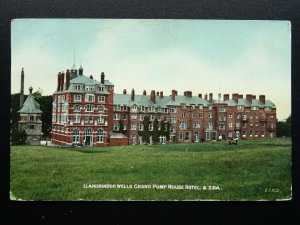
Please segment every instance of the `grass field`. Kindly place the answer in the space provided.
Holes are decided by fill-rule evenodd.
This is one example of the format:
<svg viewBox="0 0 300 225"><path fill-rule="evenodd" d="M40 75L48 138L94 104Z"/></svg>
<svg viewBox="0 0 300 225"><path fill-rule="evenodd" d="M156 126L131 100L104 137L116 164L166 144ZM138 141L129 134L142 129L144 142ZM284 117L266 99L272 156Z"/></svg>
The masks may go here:
<svg viewBox="0 0 300 225"><path fill-rule="evenodd" d="M266 200L287 199L291 198L291 140L286 138L250 140L239 141L239 145L229 145L225 142L199 143L160 145L145 145L92 148L59 148L35 146L11 146L11 192L15 198L25 200ZM92 184L124 185L114 188L88 188ZM191 185L199 189L186 189L192 187L184 185ZM156 185L165 185L158 189ZM176 187L180 189L170 189Z"/></svg>

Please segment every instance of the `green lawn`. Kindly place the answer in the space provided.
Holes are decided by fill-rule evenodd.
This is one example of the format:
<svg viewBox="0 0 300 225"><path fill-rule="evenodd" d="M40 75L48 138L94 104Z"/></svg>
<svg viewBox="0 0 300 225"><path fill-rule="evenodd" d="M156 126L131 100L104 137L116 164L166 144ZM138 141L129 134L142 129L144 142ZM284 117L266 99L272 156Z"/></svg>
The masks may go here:
<svg viewBox="0 0 300 225"><path fill-rule="evenodd" d="M93 148L58 148L35 146L11 146L11 192L15 198L25 200L212 200L260 200L291 199L291 139L278 139L250 140L239 141L239 145L229 145L225 142L199 143L160 145L145 145ZM132 188L84 188L84 184L116 184L132 185ZM155 189L153 184L170 185L187 188L183 185L192 185L197 186L198 190L188 189L171 189L167 187L163 189ZM141 184L152 188L135 188L134 184ZM216 190L208 190L214 186Z"/></svg>

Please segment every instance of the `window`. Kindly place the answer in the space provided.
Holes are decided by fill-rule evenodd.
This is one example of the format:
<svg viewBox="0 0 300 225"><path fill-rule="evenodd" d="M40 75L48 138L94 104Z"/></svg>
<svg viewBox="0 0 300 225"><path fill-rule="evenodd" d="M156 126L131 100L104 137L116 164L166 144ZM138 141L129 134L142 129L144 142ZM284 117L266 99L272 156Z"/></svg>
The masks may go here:
<svg viewBox="0 0 300 225"><path fill-rule="evenodd" d="M185 139L187 142L190 138L190 132L185 132Z"/></svg>
<svg viewBox="0 0 300 225"><path fill-rule="evenodd" d="M98 108L99 113L100 112L104 112L104 108L105 109L103 105L100 105Z"/></svg>
<svg viewBox="0 0 300 225"><path fill-rule="evenodd" d="M153 124L149 124L149 131L153 131Z"/></svg>
<svg viewBox="0 0 300 225"><path fill-rule="evenodd" d="M104 134L103 129L98 129L97 132L97 142L102 143L104 142Z"/></svg>
<svg viewBox="0 0 300 225"><path fill-rule="evenodd" d="M157 117L158 122L159 121L161 120L161 116L159 114Z"/></svg>
<svg viewBox="0 0 300 225"><path fill-rule="evenodd" d="M168 113L168 108L164 108L164 113Z"/></svg>
<svg viewBox="0 0 300 225"><path fill-rule="evenodd" d="M182 112L181 115L181 117L186 117L186 113L184 112Z"/></svg>
<svg viewBox="0 0 300 225"><path fill-rule="evenodd" d="M153 112L155 108L153 107L155 106L149 106L149 112Z"/></svg>
<svg viewBox="0 0 300 225"><path fill-rule="evenodd" d="M138 127L139 131L143 131L144 129L144 128L143 124L139 124Z"/></svg>
<svg viewBox="0 0 300 225"><path fill-rule="evenodd" d="M114 128L112 128L116 131L118 131L120 126L119 124L114 124Z"/></svg>
<svg viewBox="0 0 300 225"><path fill-rule="evenodd" d="M271 108L269 107L265 107L265 111L271 111Z"/></svg>
<svg viewBox="0 0 300 225"><path fill-rule="evenodd" d="M253 106L252 105L251 110L258 110L258 107L257 106Z"/></svg>
<svg viewBox="0 0 300 225"><path fill-rule="evenodd" d="M199 118L203 118L203 112L200 112L199 114Z"/></svg>
<svg viewBox="0 0 300 225"><path fill-rule="evenodd" d="M226 112L226 108L225 107L221 107L220 110L220 112Z"/></svg>
<svg viewBox="0 0 300 225"><path fill-rule="evenodd" d="M233 123L230 123L228 124L230 129L231 128L233 127Z"/></svg>
<svg viewBox="0 0 300 225"><path fill-rule="evenodd" d="M206 122L206 129L208 130L212 130L213 129L213 125L212 122L208 122L207 124Z"/></svg>
<svg viewBox="0 0 300 225"><path fill-rule="evenodd" d="M35 128L34 124L28 124L27 127L29 129L34 129Z"/></svg>
<svg viewBox="0 0 300 225"><path fill-rule="evenodd" d="M80 123L80 118L81 118L80 114L75 114L73 118L74 123Z"/></svg>
<svg viewBox="0 0 300 225"><path fill-rule="evenodd" d="M158 106L157 111L160 112L161 112L161 108L162 107Z"/></svg>
<svg viewBox="0 0 300 225"><path fill-rule="evenodd" d="M236 123L236 128L239 128L240 127L240 123Z"/></svg>
<svg viewBox="0 0 300 225"><path fill-rule="evenodd" d="M56 111L56 105L57 104L53 103L52 111L56 112L54 111Z"/></svg>
<svg viewBox="0 0 300 225"><path fill-rule="evenodd" d="M131 130L136 130L136 125L134 124L131 125Z"/></svg>
<svg viewBox="0 0 300 225"><path fill-rule="evenodd" d="M212 112L208 112L208 118L212 118Z"/></svg>
<svg viewBox="0 0 300 225"><path fill-rule="evenodd" d="M98 96L98 102L105 102L105 96Z"/></svg>
<svg viewBox="0 0 300 225"><path fill-rule="evenodd" d="M145 111L145 107L143 106L141 106L140 109L140 111L144 112Z"/></svg>
<svg viewBox="0 0 300 225"><path fill-rule="evenodd" d="M137 119L137 115L136 114L132 114L131 117L132 121L133 120Z"/></svg>
<svg viewBox="0 0 300 225"><path fill-rule="evenodd" d="M191 109L195 110L193 109L195 109L195 105L191 105Z"/></svg>
<svg viewBox="0 0 300 225"><path fill-rule="evenodd" d="M81 86L79 85L75 85L75 90L81 90Z"/></svg>
<svg viewBox="0 0 300 225"><path fill-rule="evenodd" d="M104 87L103 86L99 86L98 90L103 92L104 91Z"/></svg>
<svg viewBox="0 0 300 225"><path fill-rule="evenodd" d="M200 122L198 121L194 121L193 123L193 127L196 128L200 128Z"/></svg>
<svg viewBox="0 0 300 225"><path fill-rule="evenodd" d="M211 109L212 111L212 106L211 105L208 107L210 111Z"/></svg>
<svg viewBox="0 0 300 225"><path fill-rule="evenodd" d="M79 143L79 130L78 129L74 129L73 132L73 143Z"/></svg>
<svg viewBox="0 0 300 225"><path fill-rule="evenodd" d="M93 116L89 116L89 123L93 123Z"/></svg>
<svg viewBox="0 0 300 225"><path fill-rule="evenodd" d="M30 115L29 117L29 121L34 121L34 116Z"/></svg>
<svg viewBox="0 0 300 225"><path fill-rule="evenodd" d="M219 130L225 130L225 124L220 124L219 126Z"/></svg>
<svg viewBox="0 0 300 225"><path fill-rule="evenodd" d="M206 132L206 140L210 140L211 134L210 132Z"/></svg>
<svg viewBox="0 0 300 225"><path fill-rule="evenodd" d="M245 128L246 128L246 122L242 122L242 127Z"/></svg>
<svg viewBox="0 0 300 225"><path fill-rule="evenodd" d="M101 114L98 118L98 123L99 123L103 124L105 121L105 117L102 115Z"/></svg>
<svg viewBox="0 0 300 225"><path fill-rule="evenodd" d="M114 113L113 116L114 116L114 120L119 120L120 118L119 113Z"/></svg>
<svg viewBox="0 0 300 225"><path fill-rule="evenodd" d="M195 117L195 113L193 111L191 114L192 119L193 118Z"/></svg>
<svg viewBox="0 0 300 225"><path fill-rule="evenodd" d="M176 117L170 117L170 122L172 123L176 123Z"/></svg>
<svg viewBox="0 0 300 225"><path fill-rule="evenodd" d="M80 111L81 107L81 105L77 104L75 105L74 106L74 111Z"/></svg>
<svg viewBox="0 0 300 225"><path fill-rule="evenodd" d="M203 105L199 105L199 109L203 109Z"/></svg>
<svg viewBox="0 0 300 225"><path fill-rule="evenodd" d="M186 129L187 127L187 122L185 121L180 121L180 128L182 129Z"/></svg>
<svg viewBox="0 0 300 225"><path fill-rule="evenodd" d="M257 121L255 125L257 128L259 125Z"/></svg>
<svg viewBox="0 0 300 225"><path fill-rule="evenodd" d="M238 112L236 115L237 120L238 119L240 118L240 114Z"/></svg>
<svg viewBox="0 0 300 225"><path fill-rule="evenodd" d="M114 105L113 108L114 111L120 111L121 110L121 106L119 105Z"/></svg>
<svg viewBox="0 0 300 225"><path fill-rule="evenodd" d="M84 122L87 123L88 123L89 120L89 116L84 116Z"/></svg>
<svg viewBox="0 0 300 225"><path fill-rule="evenodd" d="M176 131L176 126L171 126L170 128L170 132L175 133Z"/></svg>
<svg viewBox="0 0 300 225"><path fill-rule="evenodd" d="M127 118L127 114L123 114L123 120L126 120Z"/></svg>
<svg viewBox="0 0 300 225"><path fill-rule="evenodd" d="M244 106L240 105L239 106L238 104L237 109L242 110L244 109Z"/></svg>
<svg viewBox="0 0 300 225"><path fill-rule="evenodd" d="M93 105L87 104L89 105L85 105L85 111L90 112L92 112L94 109L94 105Z"/></svg>
<svg viewBox="0 0 300 225"><path fill-rule="evenodd" d="M176 113L176 107L174 106L170 106L170 112L172 113Z"/></svg>
<svg viewBox="0 0 300 225"><path fill-rule="evenodd" d="M183 133L181 132L179 132L178 136L179 134L179 140L183 140Z"/></svg>
<svg viewBox="0 0 300 225"><path fill-rule="evenodd" d="M144 115L142 114L139 115L139 120L142 121L144 120Z"/></svg>
<svg viewBox="0 0 300 225"><path fill-rule="evenodd" d="M127 111L127 106L125 104L123 107L123 111Z"/></svg>
<svg viewBox="0 0 300 225"><path fill-rule="evenodd" d="M154 115L150 115L150 121L154 121Z"/></svg>
<svg viewBox="0 0 300 225"><path fill-rule="evenodd" d="M74 97L74 101L77 101L75 102L81 101L81 95L75 94Z"/></svg>
<svg viewBox="0 0 300 225"><path fill-rule="evenodd" d="M56 115L52 115L52 122L56 122Z"/></svg>
<svg viewBox="0 0 300 225"><path fill-rule="evenodd" d="M228 132L228 137L232 137L232 132Z"/></svg>
<svg viewBox="0 0 300 225"><path fill-rule="evenodd" d="M231 113L229 113L228 116L229 118L233 118L233 114Z"/></svg>
<svg viewBox="0 0 300 225"><path fill-rule="evenodd" d="M94 102L95 100L95 95L87 94L89 95L85 95L85 101L88 102Z"/></svg>

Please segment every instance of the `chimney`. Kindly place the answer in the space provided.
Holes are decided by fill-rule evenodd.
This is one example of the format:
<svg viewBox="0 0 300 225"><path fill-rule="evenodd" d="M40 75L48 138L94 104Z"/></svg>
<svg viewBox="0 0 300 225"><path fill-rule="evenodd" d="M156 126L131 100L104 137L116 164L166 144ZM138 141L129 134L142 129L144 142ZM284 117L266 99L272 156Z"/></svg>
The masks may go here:
<svg viewBox="0 0 300 225"><path fill-rule="evenodd" d="M66 89L68 90L70 83L70 75L71 77L70 73L69 68L66 73Z"/></svg>
<svg viewBox="0 0 300 225"><path fill-rule="evenodd" d="M172 101L175 101L175 96L177 95L177 91L176 90L172 90L172 96L171 94L172 98Z"/></svg>
<svg viewBox="0 0 300 225"><path fill-rule="evenodd" d="M163 91L160 92L160 97L163 98Z"/></svg>
<svg viewBox="0 0 300 225"><path fill-rule="evenodd" d="M223 97L223 101L229 100L229 94L224 94Z"/></svg>
<svg viewBox="0 0 300 225"><path fill-rule="evenodd" d="M202 94L200 92L198 95L199 98L202 98Z"/></svg>
<svg viewBox="0 0 300 225"><path fill-rule="evenodd" d="M155 102L155 90L152 90L150 95L150 99L154 104ZM157 93L159 93L158 91Z"/></svg>
<svg viewBox="0 0 300 225"><path fill-rule="evenodd" d="M61 91L63 91L64 85L64 75L65 75L63 71L61 74Z"/></svg>
<svg viewBox="0 0 300 225"><path fill-rule="evenodd" d="M143 93L143 95L146 95L146 90L144 90Z"/></svg>
<svg viewBox="0 0 300 225"><path fill-rule="evenodd" d="M232 93L232 99L236 102L238 102L238 95L239 97L238 93L234 93L233 95Z"/></svg>
<svg viewBox="0 0 300 225"><path fill-rule="evenodd" d="M206 92L205 96L205 100L208 100L208 96Z"/></svg>
<svg viewBox="0 0 300 225"><path fill-rule="evenodd" d="M101 74L101 83L104 84L105 75L103 71Z"/></svg>
<svg viewBox="0 0 300 225"><path fill-rule="evenodd" d="M213 93L209 93L209 101L212 101L213 99Z"/></svg>
<svg viewBox="0 0 300 225"><path fill-rule="evenodd" d="M131 100L134 101L135 99L135 91L136 90L132 89L131 94Z"/></svg>
<svg viewBox="0 0 300 225"><path fill-rule="evenodd" d="M126 89L123 89L123 94L127 94L127 93Z"/></svg>
<svg viewBox="0 0 300 225"><path fill-rule="evenodd" d="M252 95L252 99L256 99L256 95Z"/></svg>
<svg viewBox="0 0 300 225"><path fill-rule="evenodd" d="M20 109L22 108L24 101L24 68L22 68L21 75L21 81L20 96Z"/></svg>
<svg viewBox="0 0 300 225"><path fill-rule="evenodd" d="M156 92L157 96L159 96L159 92Z"/></svg>
<svg viewBox="0 0 300 225"><path fill-rule="evenodd" d="M57 76L58 77L57 90L58 91L60 91L61 81L61 72L59 72Z"/></svg>
<svg viewBox="0 0 300 225"><path fill-rule="evenodd" d="M246 100L252 104L252 94L247 94L246 96Z"/></svg>
<svg viewBox="0 0 300 225"><path fill-rule="evenodd" d="M91 79L93 79L93 76L91 75L88 77Z"/></svg>
<svg viewBox="0 0 300 225"><path fill-rule="evenodd" d="M218 93L218 101L222 100L221 99L221 93Z"/></svg>
<svg viewBox="0 0 300 225"><path fill-rule="evenodd" d="M192 97L192 92L190 91L185 91L184 94L184 96L188 97Z"/></svg>
<svg viewBox="0 0 300 225"><path fill-rule="evenodd" d="M259 101L261 101L264 105L265 103L265 95L259 95Z"/></svg>

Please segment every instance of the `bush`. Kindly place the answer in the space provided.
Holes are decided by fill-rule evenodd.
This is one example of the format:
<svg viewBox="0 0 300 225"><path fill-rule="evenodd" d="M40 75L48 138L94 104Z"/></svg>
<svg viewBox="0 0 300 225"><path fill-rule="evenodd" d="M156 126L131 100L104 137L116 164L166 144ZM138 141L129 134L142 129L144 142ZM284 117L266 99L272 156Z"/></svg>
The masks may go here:
<svg viewBox="0 0 300 225"><path fill-rule="evenodd" d="M27 144L27 135L25 131L23 130L20 131L17 129L13 131L11 137L11 144L14 145L23 145Z"/></svg>

